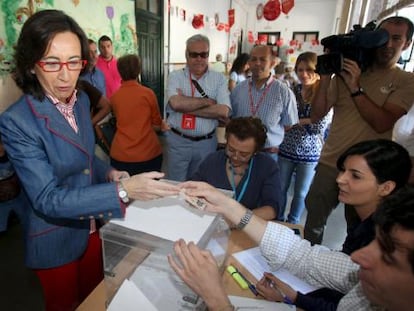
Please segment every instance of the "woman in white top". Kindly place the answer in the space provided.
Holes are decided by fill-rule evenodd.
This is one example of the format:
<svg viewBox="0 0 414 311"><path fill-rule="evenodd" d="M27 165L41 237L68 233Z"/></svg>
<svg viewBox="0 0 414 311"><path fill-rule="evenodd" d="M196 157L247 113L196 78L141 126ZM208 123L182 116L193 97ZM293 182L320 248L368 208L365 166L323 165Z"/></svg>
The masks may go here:
<svg viewBox="0 0 414 311"><path fill-rule="evenodd" d="M242 53L235 59L232 66L230 70L230 74L228 86L230 92L232 91L237 84L243 81L247 78L247 75L249 70L249 66L248 61L250 57L248 53Z"/></svg>

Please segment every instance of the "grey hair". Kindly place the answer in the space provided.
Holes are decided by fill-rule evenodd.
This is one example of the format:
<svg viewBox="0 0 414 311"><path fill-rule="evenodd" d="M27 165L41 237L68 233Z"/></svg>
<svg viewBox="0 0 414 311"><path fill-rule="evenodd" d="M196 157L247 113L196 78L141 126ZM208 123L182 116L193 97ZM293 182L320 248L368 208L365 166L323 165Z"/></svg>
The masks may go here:
<svg viewBox="0 0 414 311"><path fill-rule="evenodd" d="M202 41L203 42L207 43L207 44L210 49L210 42L208 38L208 37L205 36L200 34L196 34L187 39L186 44L186 49L188 49L188 46L193 43Z"/></svg>

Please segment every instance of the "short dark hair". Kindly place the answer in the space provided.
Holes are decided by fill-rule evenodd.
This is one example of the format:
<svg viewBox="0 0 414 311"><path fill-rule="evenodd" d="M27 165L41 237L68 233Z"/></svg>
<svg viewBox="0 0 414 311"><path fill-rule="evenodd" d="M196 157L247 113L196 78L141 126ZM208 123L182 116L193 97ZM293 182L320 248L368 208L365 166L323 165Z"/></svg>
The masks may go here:
<svg viewBox="0 0 414 311"><path fill-rule="evenodd" d="M121 77L123 81L134 80L136 80L141 72L141 64L140 60L138 56L134 54L128 54L119 58L117 62L117 67Z"/></svg>
<svg viewBox="0 0 414 311"><path fill-rule="evenodd" d="M226 138L228 138L230 134L234 135L238 139L243 141L249 138L253 138L256 144L255 152L259 151L263 148L266 141L267 135L267 131L261 120L259 118L251 117L239 117L233 119L227 124L226 129Z"/></svg>
<svg viewBox="0 0 414 311"><path fill-rule="evenodd" d="M407 230L414 231L414 187L406 186L396 191L392 194L384 198L380 203L373 217L373 219L378 229L379 244L383 252L387 254L391 254L396 249L396 245L392 236L392 232L395 227L398 226L402 229ZM410 262L412 271L414 274L414 244L408 251L408 261Z"/></svg>
<svg viewBox="0 0 414 311"><path fill-rule="evenodd" d="M373 140L363 141L353 145L340 155L337 161L337 166L338 170L342 171L344 167L344 162L349 156L358 155L362 156L367 163L373 174L376 178L378 183L382 183L390 180L395 182L396 186L394 191L406 185L409 178L412 165L408 151L404 147L393 141L385 139L377 139Z"/></svg>
<svg viewBox="0 0 414 311"><path fill-rule="evenodd" d="M110 37L106 35L102 35L99 39L98 41L98 45L100 45L101 42L106 41L110 41L112 45L112 41Z"/></svg>
<svg viewBox="0 0 414 311"><path fill-rule="evenodd" d="M73 18L58 10L43 10L35 13L27 20L23 26L16 45L14 57L16 67L14 71L14 79L17 85L24 93L29 94L40 100L44 98L45 94L36 76L32 71L37 62L45 55L50 43L57 34L69 31L75 34L79 39L81 47L81 58L90 62L89 50L89 46L86 35L82 29ZM82 74L85 70L85 67L81 72Z"/></svg>
<svg viewBox="0 0 414 311"><path fill-rule="evenodd" d="M401 24L406 24L407 26L406 39L407 41L411 41L414 33L414 26L411 20L405 17L401 16L391 16L381 21L377 28L381 28L381 27L384 23Z"/></svg>

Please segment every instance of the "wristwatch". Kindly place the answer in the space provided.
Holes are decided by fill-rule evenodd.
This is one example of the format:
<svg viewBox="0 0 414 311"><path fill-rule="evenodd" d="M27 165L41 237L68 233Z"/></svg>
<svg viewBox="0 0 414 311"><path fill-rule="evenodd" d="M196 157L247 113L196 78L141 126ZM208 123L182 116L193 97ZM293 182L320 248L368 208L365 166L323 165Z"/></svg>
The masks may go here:
<svg viewBox="0 0 414 311"><path fill-rule="evenodd" d="M129 203L129 199L127 191L126 191L121 182L118 182L118 195L122 202L125 203Z"/></svg>
<svg viewBox="0 0 414 311"><path fill-rule="evenodd" d="M252 210L247 209L245 214L244 215L241 219L239 223L236 225L236 229L241 230L248 224L251 219L253 214Z"/></svg>
<svg viewBox="0 0 414 311"><path fill-rule="evenodd" d="M359 87L357 91L351 93L350 96L353 97L359 96L364 94L364 91L362 87Z"/></svg>

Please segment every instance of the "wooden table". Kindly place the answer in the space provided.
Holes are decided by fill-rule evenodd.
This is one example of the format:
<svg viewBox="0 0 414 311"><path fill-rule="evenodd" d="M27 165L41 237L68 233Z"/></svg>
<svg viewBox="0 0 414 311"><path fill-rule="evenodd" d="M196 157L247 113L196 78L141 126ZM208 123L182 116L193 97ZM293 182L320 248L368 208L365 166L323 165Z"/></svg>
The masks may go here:
<svg viewBox="0 0 414 311"><path fill-rule="evenodd" d="M228 253L229 255L225 263L225 267L230 264L234 265L237 268L252 282L257 280L240 264L239 264L235 258L231 256L234 253L257 246L243 231L232 230L230 236L228 246ZM104 282L103 280L76 310L79 311L106 311L105 301L106 303L106 290ZM227 272L224 272L222 278L227 294L230 295L240 296L253 298L255 297L249 289L242 289ZM290 227L297 228L303 233L301 226L295 225L287 225Z"/></svg>

